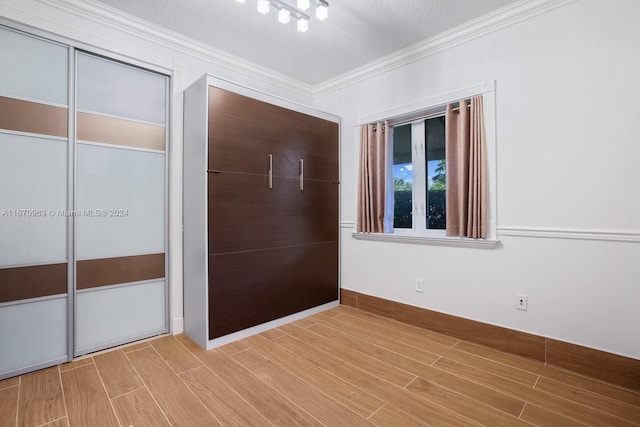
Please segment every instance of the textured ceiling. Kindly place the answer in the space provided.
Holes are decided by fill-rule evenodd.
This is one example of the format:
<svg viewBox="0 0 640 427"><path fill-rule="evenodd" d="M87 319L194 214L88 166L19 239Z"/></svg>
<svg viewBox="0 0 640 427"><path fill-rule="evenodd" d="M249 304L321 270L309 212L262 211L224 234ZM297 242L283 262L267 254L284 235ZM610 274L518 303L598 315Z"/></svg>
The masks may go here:
<svg viewBox="0 0 640 427"><path fill-rule="evenodd" d="M288 25L279 24L274 8L267 16L256 12L256 0L247 0L244 5L234 0L98 0L102 3L189 37L307 84L316 85L341 75L377 59L512 3L517 0L329 0L329 18L322 22L312 18L307 33L298 33L293 19ZM296 0L287 0L291 5Z"/></svg>

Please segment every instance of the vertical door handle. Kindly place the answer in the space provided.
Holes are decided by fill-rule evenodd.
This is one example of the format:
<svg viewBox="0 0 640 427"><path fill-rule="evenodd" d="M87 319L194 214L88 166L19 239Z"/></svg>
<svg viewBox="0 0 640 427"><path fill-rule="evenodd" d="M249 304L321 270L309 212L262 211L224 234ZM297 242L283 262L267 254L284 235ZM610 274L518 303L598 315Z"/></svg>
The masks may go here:
<svg viewBox="0 0 640 427"><path fill-rule="evenodd" d="M269 154L268 157L269 162L268 179L268 188L271 189L273 188L273 155Z"/></svg>
<svg viewBox="0 0 640 427"><path fill-rule="evenodd" d="M303 191L304 189L304 160L300 158L299 162L300 176L299 174L300 186L300 191Z"/></svg>

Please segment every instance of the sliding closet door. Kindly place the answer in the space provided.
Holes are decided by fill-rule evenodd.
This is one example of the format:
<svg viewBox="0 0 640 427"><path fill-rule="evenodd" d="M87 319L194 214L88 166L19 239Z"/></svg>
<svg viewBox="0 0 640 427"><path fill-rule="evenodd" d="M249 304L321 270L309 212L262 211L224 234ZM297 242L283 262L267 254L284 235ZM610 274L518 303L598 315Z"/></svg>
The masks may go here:
<svg viewBox="0 0 640 427"><path fill-rule="evenodd" d="M2 57L0 71L0 379L67 361L68 263L67 228L68 128L68 48L57 44L0 27L0 50Z"/></svg>
<svg viewBox="0 0 640 427"><path fill-rule="evenodd" d="M166 235L166 193L167 77L80 52L77 56L77 94L76 207L79 213L76 222L76 355L167 332Z"/></svg>

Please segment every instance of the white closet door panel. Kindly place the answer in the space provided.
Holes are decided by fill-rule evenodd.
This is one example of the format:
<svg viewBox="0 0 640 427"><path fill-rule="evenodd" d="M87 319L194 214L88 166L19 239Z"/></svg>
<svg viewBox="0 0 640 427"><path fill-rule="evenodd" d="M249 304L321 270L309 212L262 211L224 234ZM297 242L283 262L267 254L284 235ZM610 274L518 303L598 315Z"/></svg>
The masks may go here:
<svg viewBox="0 0 640 427"><path fill-rule="evenodd" d="M77 323L76 338L77 355L83 354L113 345L161 333L166 330L165 319L165 280L157 281L81 292L76 295L77 308L76 319Z"/></svg>
<svg viewBox="0 0 640 427"><path fill-rule="evenodd" d="M89 259L165 252L164 237L164 199L165 193L164 182L165 158L164 154L85 144L77 144L77 206L80 212L86 209L107 211L106 216L95 217L80 215L77 219L77 259Z"/></svg>
<svg viewBox="0 0 640 427"><path fill-rule="evenodd" d="M65 212L67 201L67 141L44 139L10 134L0 133L0 201L0 267L7 266L61 262L67 260L66 247L67 232ZM25 209L29 211L14 212L13 209Z"/></svg>
<svg viewBox="0 0 640 427"><path fill-rule="evenodd" d="M44 101L59 104L67 104L68 92L67 85L68 77L68 51L67 47L6 29L0 27L0 50L2 58L2 65L0 69L0 95Z"/></svg>
<svg viewBox="0 0 640 427"><path fill-rule="evenodd" d="M0 374L52 361L66 357L67 353L67 298L63 297L13 305L0 306Z"/></svg>
<svg viewBox="0 0 640 427"><path fill-rule="evenodd" d="M166 77L134 68L93 56L79 54L77 64L78 75L77 82L77 101L78 109L160 124L164 124L166 120Z"/></svg>

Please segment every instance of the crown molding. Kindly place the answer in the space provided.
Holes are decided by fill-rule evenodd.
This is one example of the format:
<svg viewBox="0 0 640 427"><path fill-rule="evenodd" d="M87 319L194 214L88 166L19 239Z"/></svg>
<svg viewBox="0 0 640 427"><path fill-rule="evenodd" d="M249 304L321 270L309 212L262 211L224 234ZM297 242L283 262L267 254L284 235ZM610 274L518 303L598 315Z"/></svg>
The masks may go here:
<svg viewBox="0 0 640 427"><path fill-rule="evenodd" d="M376 60L342 75L316 85L310 85L185 36L128 14L93 0L35 0L36 2L117 30L198 59L213 63L220 67L266 83L311 99L323 96L392 70L417 61L445 50L532 18L574 2L578 0L523 0L461 25ZM89 39L94 37L90 34L86 34Z"/></svg>
<svg viewBox="0 0 640 427"><path fill-rule="evenodd" d="M578 0L522 0L520 1L468 22L410 46L392 53L342 75L319 84L314 87L314 97L320 97L355 84L384 73L430 56L442 51L484 36L507 27L543 14Z"/></svg>
<svg viewBox="0 0 640 427"><path fill-rule="evenodd" d="M254 63L162 27L154 24L93 0L36 0L37 2L63 11L134 36L164 47L198 59L213 63L221 67L246 76L306 97L313 98L314 87Z"/></svg>

